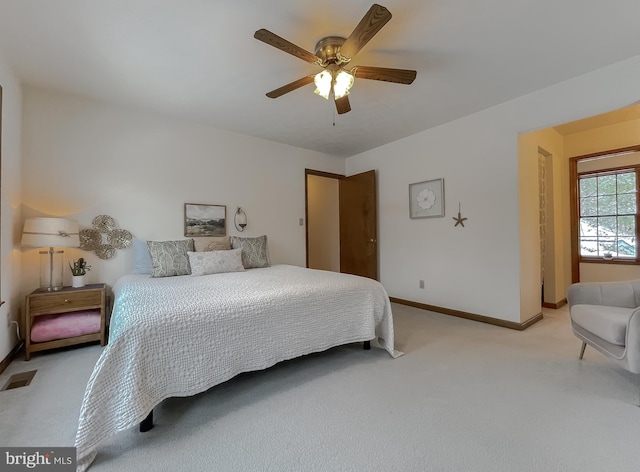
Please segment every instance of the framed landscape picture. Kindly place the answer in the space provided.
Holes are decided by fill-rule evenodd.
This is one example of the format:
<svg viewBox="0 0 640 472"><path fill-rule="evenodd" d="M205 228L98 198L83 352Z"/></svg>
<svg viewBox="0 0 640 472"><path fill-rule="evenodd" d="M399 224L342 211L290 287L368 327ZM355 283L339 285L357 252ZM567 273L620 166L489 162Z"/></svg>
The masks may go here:
<svg viewBox="0 0 640 472"><path fill-rule="evenodd" d="M226 236L226 205L220 205L201 204L191 203L185 203L185 213L184 224L185 230L184 234L188 237L209 236Z"/></svg>
<svg viewBox="0 0 640 472"><path fill-rule="evenodd" d="M414 183L409 185L409 200L410 218L414 219L417 218L442 217L445 215L444 197L444 179L441 178Z"/></svg>

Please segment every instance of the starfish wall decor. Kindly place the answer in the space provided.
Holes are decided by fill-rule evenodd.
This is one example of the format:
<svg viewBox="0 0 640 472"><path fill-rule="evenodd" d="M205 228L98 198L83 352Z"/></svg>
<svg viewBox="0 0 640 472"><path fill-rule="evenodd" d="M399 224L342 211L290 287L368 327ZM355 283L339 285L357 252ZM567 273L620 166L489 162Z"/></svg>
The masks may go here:
<svg viewBox="0 0 640 472"><path fill-rule="evenodd" d="M464 219L461 215L460 206L460 202L459 204L459 209L457 217L453 217L453 220L456 221L454 227L457 227L458 225L462 225L460 226L464 227L464 221L468 219L469 218L464 217Z"/></svg>

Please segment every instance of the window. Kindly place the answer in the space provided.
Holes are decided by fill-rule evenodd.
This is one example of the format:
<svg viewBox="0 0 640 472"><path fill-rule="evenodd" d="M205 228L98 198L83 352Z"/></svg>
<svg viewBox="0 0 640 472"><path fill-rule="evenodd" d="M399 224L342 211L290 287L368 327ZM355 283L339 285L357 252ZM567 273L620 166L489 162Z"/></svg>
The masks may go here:
<svg viewBox="0 0 640 472"><path fill-rule="evenodd" d="M586 260L595 258L602 259L611 259L619 261L636 261L638 252L638 209L637 198L640 167L610 170L579 174L578 179L579 221L579 244L580 258Z"/></svg>

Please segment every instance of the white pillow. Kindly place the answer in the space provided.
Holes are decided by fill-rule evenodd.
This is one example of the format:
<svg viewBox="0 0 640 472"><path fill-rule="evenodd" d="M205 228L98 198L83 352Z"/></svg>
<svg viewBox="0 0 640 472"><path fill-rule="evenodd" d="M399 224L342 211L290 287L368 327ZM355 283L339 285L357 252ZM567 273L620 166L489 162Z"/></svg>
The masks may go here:
<svg viewBox="0 0 640 472"><path fill-rule="evenodd" d="M151 255L146 241L142 241L136 238L133 239L134 259L134 267L132 273L135 274L153 274L153 265Z"/></svg>
<svg viewBox="0 0 640 472"><path fill-rule="evenodd" d="M219 273L245 271L244 267L242 263L242 249L235 249L231 250L208 251L202 252L187 252L190 264L192 276L199 276Z"/></svg>

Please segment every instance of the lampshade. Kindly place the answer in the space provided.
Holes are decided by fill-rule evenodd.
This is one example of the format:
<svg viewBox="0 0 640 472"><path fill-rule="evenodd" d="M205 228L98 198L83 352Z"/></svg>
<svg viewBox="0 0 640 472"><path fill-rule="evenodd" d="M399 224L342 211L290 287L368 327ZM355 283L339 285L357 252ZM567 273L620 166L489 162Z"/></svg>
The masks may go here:
<svg viewBox="0 0 640 472"><path fill-rule="evenodd" d="M314 76L314 82L317 88L316 87L315 93L326 99L328 99L331 90L333 79L331 72L324 70Z"/></svg>
<svg viewBox="0 0 640 472"><path fill-rule="evenodd" d="M79 228L77 222L62 218L49 218L42 217L25 220L21 245L24 247L49 248L45 251L40 251L40 290L53 291L63 289L63 251L53 249L64 247L79 247Z"/></svg>
<svg viewBox="0 0 640 472"><path fill-rule="evenodd" d="M336 99L341 98L349 94L349 89L353 86L354 80L354 76L343 70L337 74L335 79L334 88L334 96Z"/></svg>
<svg viewBox="0 0 640 472"><path fill-rule="evenodd" d="M339 99L349 94L350 89L354 83L354 76L345 70L336 71L336 70L324 70L314 76L314 81L316 88L315 93L326 99L328 99L332 91L335 99Z"/></svg>
<svg viewBox="0 0 640 472"><path fill-rule="evenodd" d="M72 220L61 218L50 218L40 217L38 218L28 219L25 221L21 243L22 247L79 247L79 228L77 222Z"/></svg>

